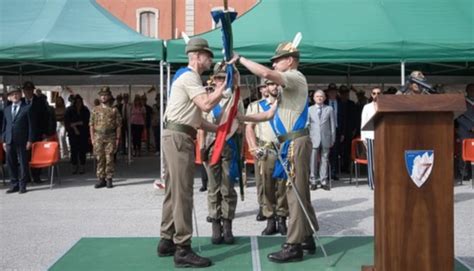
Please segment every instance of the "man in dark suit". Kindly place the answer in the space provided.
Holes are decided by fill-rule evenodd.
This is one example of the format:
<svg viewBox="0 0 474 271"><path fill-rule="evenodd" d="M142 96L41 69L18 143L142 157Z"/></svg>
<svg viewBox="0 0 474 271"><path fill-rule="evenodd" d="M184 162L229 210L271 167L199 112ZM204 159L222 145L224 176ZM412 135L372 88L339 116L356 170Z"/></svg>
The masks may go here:
<svg viewBox="0 0 474 271"><path fill-rule="evenodd" d="M348 87L342 84L339 89L340 106L340 110L342 114L344 121L344 126L342 131L341 129L341 145L339 149L339 153L341 157L341 171L349 173L349 171L351 160L351 143L357 131L356 106L354 102L350 98L350 91Z"/></svg>
<svg viewBox="0 0 474 271"><path fill-rule="evenodd" d="M31 81L26 81L23 85L24 102L30 106L32 127L33 131L31 132L33 133L32 137L34 142L42 141L48 133L49 112L48 105L45 99L42 99L34 94L35 86ZM42 183L41 178L40 180L41 169L31 169L32 181L35 183ZM29 157L31 157L31 152L29 152Z"/></svg>
<svg viewBox="0 0 474 271"><path fill-rule="evenodd" d="M339 97L338 96L338 90L335 83L330 83L326 92L327 92L327 99L325 103L333 108L334 114L336 117L336 136L334 145L330 148L329 160L331 167L331 180L340 180L337 176L338 158L340 155L341 142L343 141L343 133L345 130L345 119L343 114L342 105Z"/></svg>
<svg viewBox="0 0 474 271"><path fill-rule="evenodd" d="M21 88L13 88L8 94L12 104L8 106L4 109L4 116L2 128L2 133L3 147L6 153L7 165L10 172L11 180L11 188L5 192L10 193L18 192L21 194L26 192L26 184L28 177L28 157L27 150L31 149L33 137L32 120L31 122L30 107L26 103L21 100Z"/></svg>

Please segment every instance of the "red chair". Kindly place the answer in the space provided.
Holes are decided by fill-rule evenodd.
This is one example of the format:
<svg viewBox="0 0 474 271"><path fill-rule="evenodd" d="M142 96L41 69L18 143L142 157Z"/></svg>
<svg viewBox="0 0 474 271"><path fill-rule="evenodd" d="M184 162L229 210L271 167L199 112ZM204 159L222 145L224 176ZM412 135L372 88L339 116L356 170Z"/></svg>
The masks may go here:
<svg viewBox="0 0 474 271"><path fill-rule="evenodd" d="M360 164L368 166L367 154L367 150L365 145L363 141L359 138L356 138L352 140L351 145L351 158L353 162L351 166L350 179L350 184L352 181L352 176L353 168L355 168L356 187L358 184L359 166Z"/></svg>
<svg viewBox="0 0 474 271"><path fill-rule="evenodd" d="M473 190L474 188L474 138L470 138L468 139L464 139L462 143L462 158L465 163L462 174L461 179L461 185L465 174L466 168L466 167L470 161L471 166L471 183Z"/></svg>
<svg viewBox="0 0 474 271"><path fill-rule="evenodd" d="M202 161L200 149L200 145L198 140L196 140L194 141L195 145L195 164L201 165L202 163Z"/></svg>
<svg viewBox="0 0 474 271"><path fill-rule="evenodd" d="M244 140L243 151L244 160L244 164L242 174L242 176L245 188L247 185L247 171L246 169L248 164L255 164L255 160L254 156L250 152L248 144L246 140Z"/></svg>
<svg viewBox="0 0 474 271"><path fill-rule="evenodd" d="M30 164L30 168L40 168L49 167L49 171L51 172L50 177L50 189L52 189L54 178L54 171L55 167L59 160L59 146L58 142L48 141L43 141L39 142L32 143L32 151ZM59 169L57 172L59 176Z"/></svg>

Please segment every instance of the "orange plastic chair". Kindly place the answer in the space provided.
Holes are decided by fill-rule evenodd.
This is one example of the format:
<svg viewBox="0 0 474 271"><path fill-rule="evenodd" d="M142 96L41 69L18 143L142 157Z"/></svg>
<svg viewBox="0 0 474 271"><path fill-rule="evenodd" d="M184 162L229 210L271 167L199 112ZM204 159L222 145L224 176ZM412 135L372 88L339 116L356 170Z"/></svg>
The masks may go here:
<svg viewBox="0 0 474 271"><path fill-rule="evenodd" d="M247 185L247 165L250 164L255 164L255 159L253 155L251 153L247 142L244 138L243 150L244 162L242 174L243 181L245 188Z"/></svg>
<svg viewBox="0 0 474 271"><path fill-rule="evenodd" d="M55 167L59 160L59 146L58 142L50 141L43 141L39 142L32 143L32 151L30 164L30 168L40 168L49 167L49 171L51 172L50 177L50 189L52 189L54 178L54 171ZM59 171L56 172L59 173Z"/></svg>
<svg viewBox="0 0 474 271"><path fill-rule="evenodd" d="M358 186L358 181L359 169L360 171L359 165L368 165L367 155L367 151L363 141L359 138L354 138L351 143L351 158L353 162L351 166L350 179L350 184L352 181L352 174L355 167L355 172L356 186Z"/></svg>
<svg viewBox="0 0 474 271"><path fill-rule="evenodd" d="M202 160L201 156L200 147L198 140L196 140L194 141L195 145L195 164L201 165L202 164Z"/></svg>
<svg viewBox="0 0 474 271"><path fill-rule="evenodd" d="M466 167L470 161L471 166L471 183L473 190L474 188L474 142L474 138L470 138L468 139L464 139L462 143L462 158L465 163L462 174L461 179L461 185L465 174L466 168Z"/></svg>

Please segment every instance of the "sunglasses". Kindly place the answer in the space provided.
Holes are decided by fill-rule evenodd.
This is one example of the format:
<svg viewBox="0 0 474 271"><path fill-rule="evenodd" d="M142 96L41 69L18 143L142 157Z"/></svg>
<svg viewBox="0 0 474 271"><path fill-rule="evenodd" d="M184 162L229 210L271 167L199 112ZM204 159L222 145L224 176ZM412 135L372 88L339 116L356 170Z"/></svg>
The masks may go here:
<svg viewBox="0 0 474 271"><path fill-rule="evenodd" d="M372 92L372 95L380 95L382 93L378 92Z"/></svg>

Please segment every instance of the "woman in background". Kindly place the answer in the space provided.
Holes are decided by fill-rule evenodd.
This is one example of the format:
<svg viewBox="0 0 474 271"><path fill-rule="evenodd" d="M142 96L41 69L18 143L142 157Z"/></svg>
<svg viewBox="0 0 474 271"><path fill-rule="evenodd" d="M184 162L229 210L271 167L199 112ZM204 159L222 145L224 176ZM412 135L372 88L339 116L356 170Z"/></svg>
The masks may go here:
<svg viewBox="0 0 474 271"><path fill-rule="evenodd" d="M132 142L133 150L133 156L141 156L141 148L142 134L145 126L146 110L142 103L142 99L138 94L134 98L133 106L132 106L130 123L131 123Z"/></svg>
<svg viewBox="0 0 474 271"><path fill-rule="evenodd" d="M85 170L86 154L89 149L89 126L90 112L86 106L85 107L81 95L75 95L73 103L66 110L64 120L65 125L68 136L71 149L71 162L73 169L72 174L84 174Z"/></svg>

